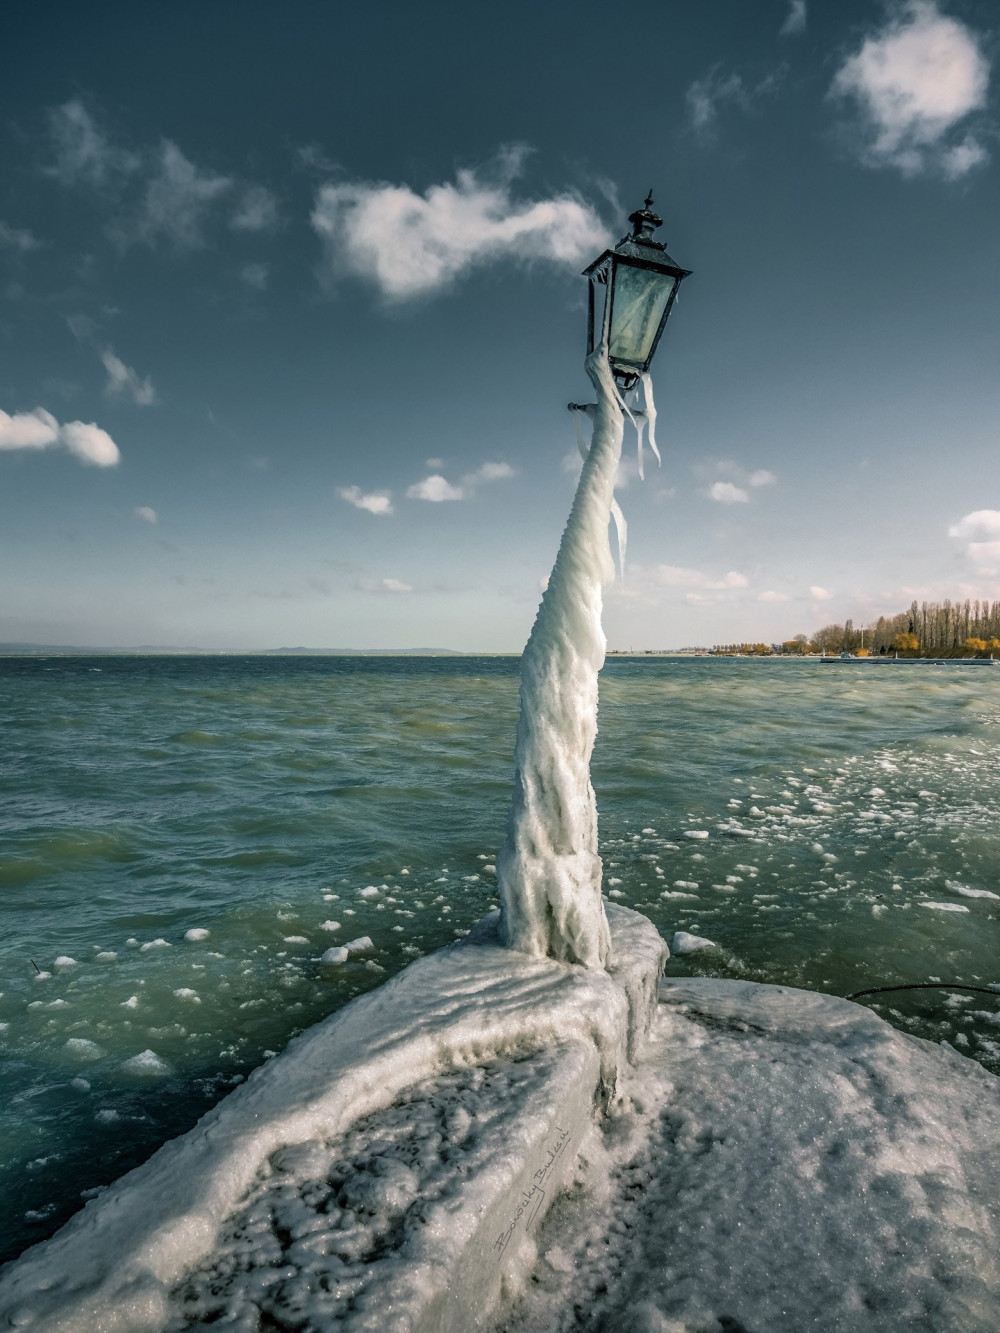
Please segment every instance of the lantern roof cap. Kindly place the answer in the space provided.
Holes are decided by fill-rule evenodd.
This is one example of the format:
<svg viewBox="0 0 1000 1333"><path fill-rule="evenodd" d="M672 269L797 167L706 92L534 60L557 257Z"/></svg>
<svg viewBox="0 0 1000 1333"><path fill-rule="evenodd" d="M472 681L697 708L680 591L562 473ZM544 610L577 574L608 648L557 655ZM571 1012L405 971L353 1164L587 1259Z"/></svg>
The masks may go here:
<svg viewBox="0 0 1000 1333"><path fill-rule="evenodd" d="M653 208L653 192L650 188L643 207L632 212L627 219L633 226L632 232L624 237L615 248L616 253L632 257L650 259L675 264L667 253L665 244L654 238L653 231L661 226L663 221Z"/></svg>
<svg viewBox="0 0 1000 1333"><path fill-rule="evenodd" d="M653 192L651 188L642 209L637 209L629 215L628 220L633 226L632 238L626 238L652 246L662 250L665 246L653 238L652 232L662 225L662 219L653 209Z"/></svg>
<svg viewBox="0 0 1000 1333"><path fill-rule="evenodd" d="M632 231L621 239L612 251L606 251L584 271L587 276L602 266L608 257L613 254L628 259L635 259L674 270L687 276L688 271L681 268L669 254L664 244L654 238L653 231L662 225L662 219L653 208L653 193L651 189L642 208L636 210L629 215Z"/></svg>

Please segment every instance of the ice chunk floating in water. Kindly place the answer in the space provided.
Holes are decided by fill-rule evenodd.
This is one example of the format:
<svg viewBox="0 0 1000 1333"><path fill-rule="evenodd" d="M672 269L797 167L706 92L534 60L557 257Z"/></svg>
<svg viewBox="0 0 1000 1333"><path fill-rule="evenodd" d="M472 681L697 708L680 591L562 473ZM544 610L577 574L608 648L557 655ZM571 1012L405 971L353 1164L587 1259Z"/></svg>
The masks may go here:
<svg viewBox="0 0 1000 1333"><path fill-rule="evenodd" d="M675 955L684 955L718 947L715 942L708 938L684 931L676 931L671 946L671 952Z"/></svg>

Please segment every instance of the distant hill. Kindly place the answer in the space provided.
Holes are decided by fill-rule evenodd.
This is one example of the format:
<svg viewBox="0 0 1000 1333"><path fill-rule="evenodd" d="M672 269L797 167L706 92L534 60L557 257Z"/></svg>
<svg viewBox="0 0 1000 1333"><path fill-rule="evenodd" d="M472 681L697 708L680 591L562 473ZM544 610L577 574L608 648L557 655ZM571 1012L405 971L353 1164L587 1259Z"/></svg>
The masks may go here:
<svg viewBox="0 0 1000 1333"><path fill-rule="evenodd" d="M458 650L428 647L379 649L354 649L332 648L326 649L302 647L280 647L282 648L261 650L263 655L352 655L375 656L397 655L408 656L424 656L453 655L460 656L480 654L468 654Z"/></svg>
<svg viewBox="0 0 1000 1333"><path fill-rule="evenodd" d="M316 656L346 655L355 656L458 656L467 655L458 650L425 647L389 649L313 648L305 647L284 647L273 649L211 650L191 646L179 647L156 645L140 645L121 647L20 643L0 643L0 656L65 655L93 655L108 656L153 655L178 656L189 655L222 656L281 655Z"/></svg>

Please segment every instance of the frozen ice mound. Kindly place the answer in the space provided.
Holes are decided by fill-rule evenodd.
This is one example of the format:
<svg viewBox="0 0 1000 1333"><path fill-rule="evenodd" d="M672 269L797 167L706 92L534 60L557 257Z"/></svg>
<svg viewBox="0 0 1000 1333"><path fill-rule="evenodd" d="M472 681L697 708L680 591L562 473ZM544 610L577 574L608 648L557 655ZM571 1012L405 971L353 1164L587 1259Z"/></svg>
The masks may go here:
<svg viewBox="0 0 1000 1333"><path fill-rule="evenodd" d="M179 1138L92 1201L54 1237L28 1251L0 1274L0 1327L30 1326L32 1333L146 1333L223 1325L239 1329L312 1327L464 1333L488 1315L504 1287L521 1282L535 1260L534 1233L599 1114L615 1103L630 1058L636 1058L652 1020L667 947L644 916L609 904L612 951L608 972L532 957L501 947L495 911L464 939L424 959L303 1034Z"/></svg>
<svg viewBox="0 0 1000 1333"><path fill-rule="evenodd" d="M996 1333L1000 1319L1000 1080L950 1049L900 1033L862 1006L834 997L778 986L699 978L664 981L659 1014L638 1063L630 1070L610 1133L597 1130L578 1160L575 1188L559 1198L536 1233L539 1260L519 1302L486 1327L506 1333L562 1333L581 1328L659 1333L714 1333L740 1329L785 1333L889 1333L919 1328L938 1333Z"/></svg>

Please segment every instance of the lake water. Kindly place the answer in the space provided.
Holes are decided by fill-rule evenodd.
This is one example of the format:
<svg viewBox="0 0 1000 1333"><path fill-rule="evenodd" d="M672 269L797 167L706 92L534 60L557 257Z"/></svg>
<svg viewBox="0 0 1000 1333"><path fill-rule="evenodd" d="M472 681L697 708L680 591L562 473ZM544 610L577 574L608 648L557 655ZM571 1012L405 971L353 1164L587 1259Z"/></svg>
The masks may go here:
<svg viewBox="0 0 1000 1333"><path fill-rule="evenodd" d="M495 902L494 860L504 833L511 784L518 664L514 658L0 658L0 1039L4 1084L0 1121L0 1180L7 1203L0 1226L0 1258L48 1235L92 1194L180 1131L300 1030L464 931ZM780 982L844 995L868 986L930 981L1000 986L1000 670L941 666L821 665L817 662L611 658L602 677L600 731L594 762L607 893L649 915L669 941L675 929L710 937L719 947L671 960L668 970ZM1000 997L923 990L886 995L877 1010L900 1028L944 1042L1000 1073ZM320 961L323 950L368 935L374 948L337 967Z"/></svg>

